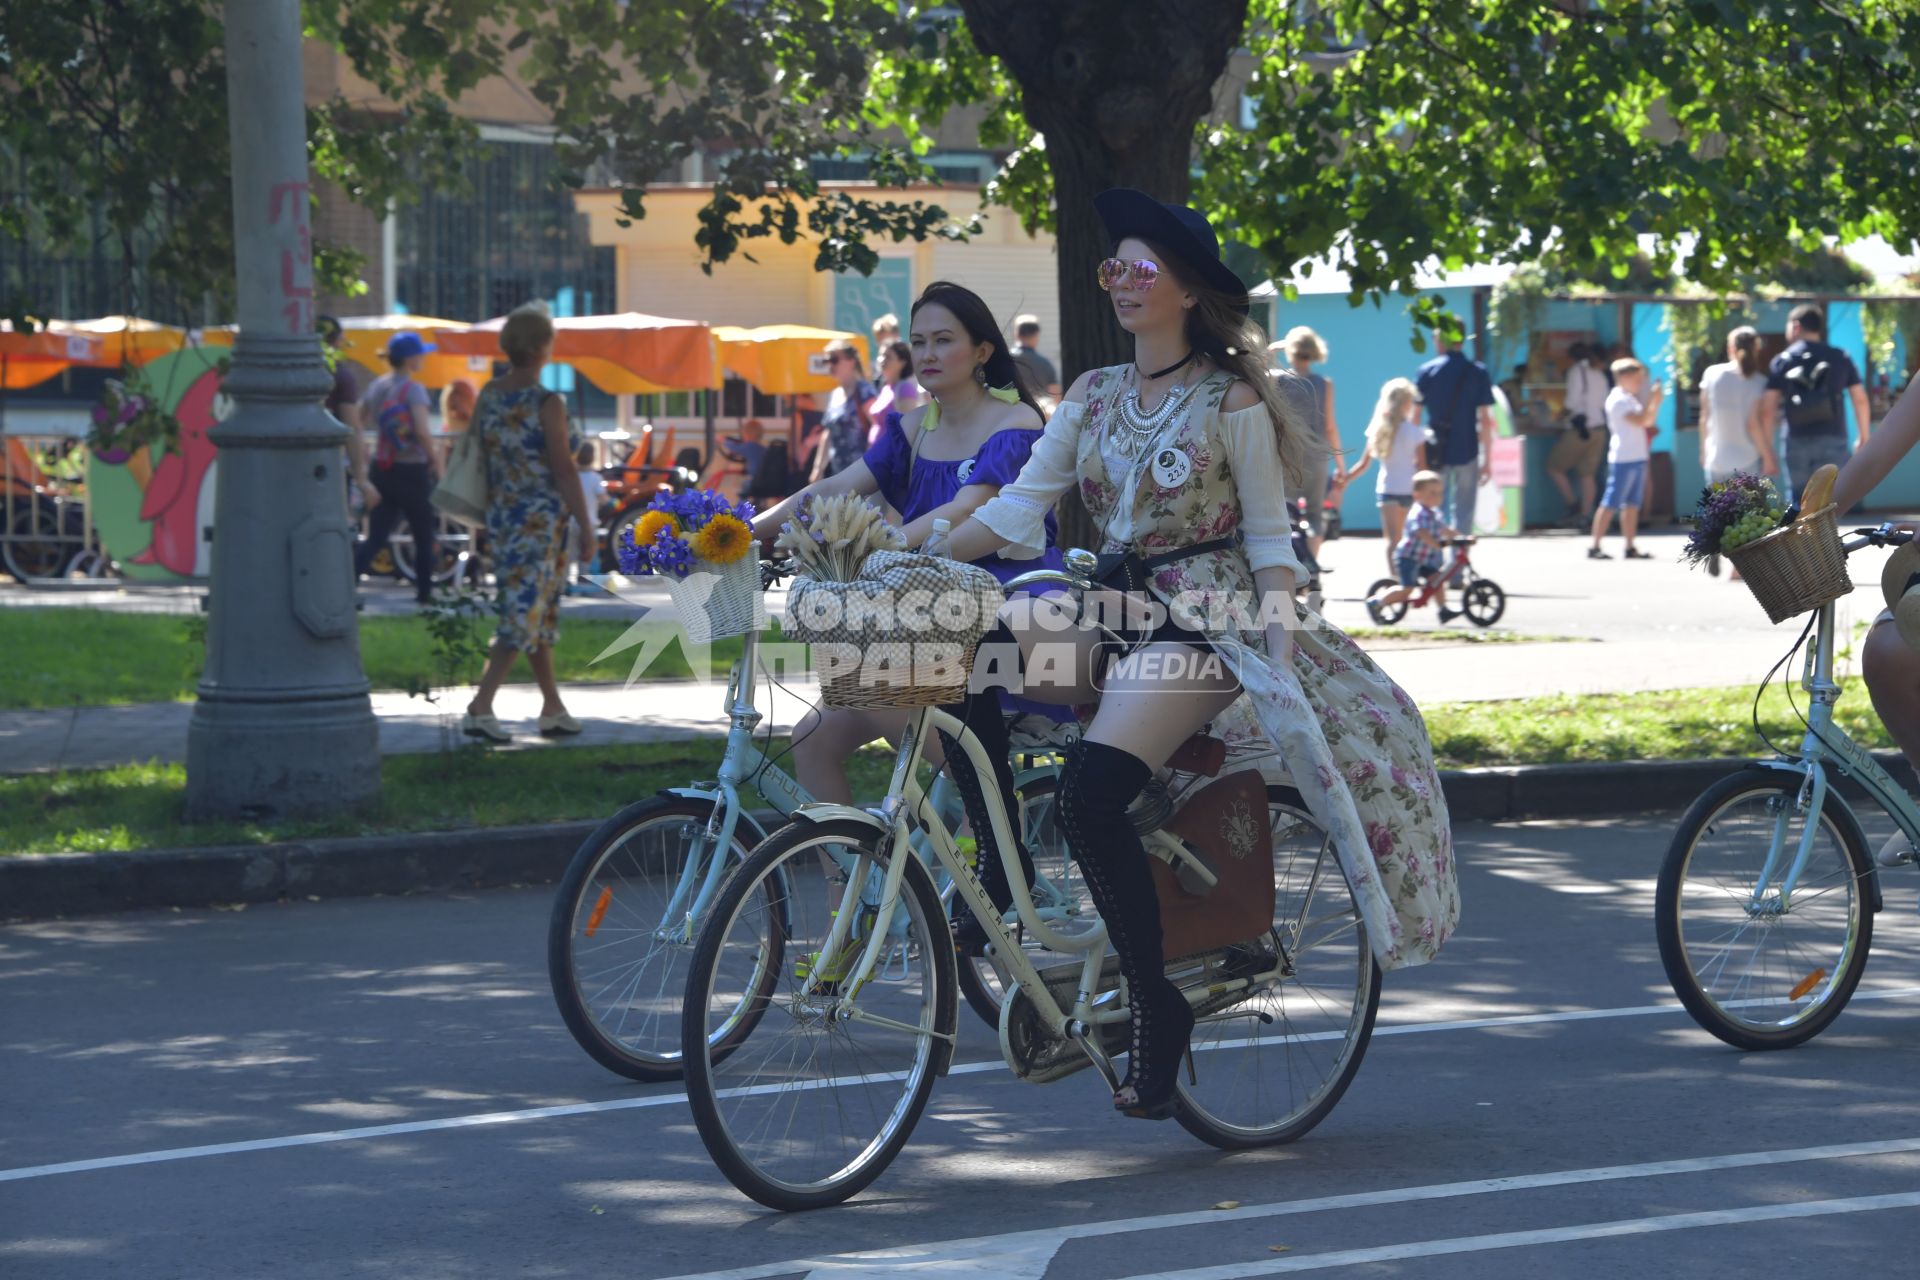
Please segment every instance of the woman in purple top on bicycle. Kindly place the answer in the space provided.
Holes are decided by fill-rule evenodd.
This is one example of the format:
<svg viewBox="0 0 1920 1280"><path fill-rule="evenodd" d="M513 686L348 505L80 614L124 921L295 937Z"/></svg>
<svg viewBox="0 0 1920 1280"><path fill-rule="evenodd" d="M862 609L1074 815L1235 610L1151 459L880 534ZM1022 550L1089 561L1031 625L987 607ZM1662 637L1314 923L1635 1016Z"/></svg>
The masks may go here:
<svg viewBox="0 0 1920 1280"><path fill-rule="evenodd" d="M1018 475L1043 431L1043 414L1019 384L1011 354L987 305L973 292L953 283L935 282L927 287L913 307L909 335L916 379L928 400L905 414L887 413L878 439L859 462L800 491L754 519L755 534L769 539L811 496L876 495L901 514L908 546L920 547L939 518L956 527ZM896 739L910 712L815 708L794 729L794 753L797 779L820 801L853 803L844 763L860 747L879 738ZM1050 514L1046 521L1048 549L1040 559L1008 560L995 553L977 562L1004 582L1025 571L1063 567ZM1056 723L1071 718L1067 709L1003 695L1003 707L1011 713L1037 713Z"/></svg>

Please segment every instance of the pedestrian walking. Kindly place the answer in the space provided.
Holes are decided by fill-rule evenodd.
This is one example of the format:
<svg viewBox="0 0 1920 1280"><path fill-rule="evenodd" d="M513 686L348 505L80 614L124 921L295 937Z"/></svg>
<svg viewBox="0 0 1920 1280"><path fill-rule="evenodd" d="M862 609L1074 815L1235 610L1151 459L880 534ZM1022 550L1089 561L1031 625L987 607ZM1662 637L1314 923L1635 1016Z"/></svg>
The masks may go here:
<svg viewBox="0 0 1920 1280"><path fill-rule="evenodd" d="M437 348L409 330L391 337L386 354L392 371L374 380L361 401L361 411L377 431L370 474L381 501L370 512L368 537L356 548L355 573L364 576L378 552L389 547L394 524L404 515L414 543L416 601L423 604L431 601L436 553L437 514L430 499L441 470L431 442L428 392L414 377L427 354Z"/></svg>
<svg viewBox="0 0 1920 1280"><path fill-rule="evenodd" d="M1062 392L1060 377L1054 365L1038 348L1042 330L1039 319L1032 315L1020 315L1014 321L1015 341L1011 351L1025 389L1038 400L1057 402Z"/></svg>
<svg viewBox="0 0 1920 1280"><path fill-rule="evenodd" d="M1701 466L1709 485L1723 481L1740 472L1763 474L1771 470L1765 463L1770 451L1759 411L1767 380L1759 365L1760 340L1756 329L1744 325L1728 333L1726 362L1711 366L1702 374L1699 430ZM1721 557L1715 555L1708 560L1709 573L1718 576ZM1736 582L1740 576L1736 567L1731 576Z"/></svg>
<svg viewBox="0 0 1920 1280"><path fill-rule="evenodd" d="M1858 443L1864 447L1870 435L1870 404L1862 378L1848 353L1827 343L1824 311L1818 306L1805 303L1791 310L1786 331L1789 346L1771 362L1759 411L1759 430L1769 441L1775 438L1776 424L1784 420L1787 435L1783 460L1769 447L1766 454L1776 462L1767 472L1781 471L1782 488L1791 495L1821 466L1830 463L1843 467L1851 455L1845 406L1850 402L1858 430Z"/></svg>
<svg viewBox="0 0 1920 1280"><path fill-rule="evenodd" d="M520 654L525 653L543 698L537 729L544 736L577 735L583 727L564 706L555 678L552 651L558 637L559 602L567 570L569 516L577 527L580 547L598 546L596 521L580 480L576 454L583 442L570 424L564 398L540 385L541 372L551 357L555 328L544 307L529 304L512 312L500 331L499 344L511 368L481 389L471 430L480 433L488 474L487 526L496 576L498 622L487 665L461 725L466 735L501 743L512 737L494 716L493 699Z"/></svg>
<svg viewBox="0 0 1920 1280"><path fill-rule="evenodd" d="M1310 555L1317 560L1325 535L1325 510L1329 495L1329 466L1338 469L1343 452L1335 411L1335 388L1332 379L1313 371L1313 365L1324 363L1328 357L1326 346L1318 334L1307 326L1296 326L1268 350L1283 352L1292 372L1303 380L1312 390L1314 427L1324 437L1327 447L1327 461L1306 474L1301 492L1309 528L1308 543ZM1344 488L1344 472L1341 485L1332 495L1337 505L1340 489Z"/></svg>
<svg viewBox="0 0 1920 1280"><path fill-rule="evenodd" d="M1612 559L1601 547L1616 510L1620 516L1626 559L1652 559L1650 554L1637 549L1635 542L1651 453L1650 444L1666 389L1657 379L1649 387L1646 367L1633 358L1616 359L1611 368L1616 385L1607 398L1605 409L1609 441L1607 487L1594 516L1588 559Z"/></svg>
<svg viewBox="0 0 1920 1280"><path fill-rule="evenodd" d="M368 454L364 433L364 416L361 410L361 391L355 363L344 351L344 328L338 319L327 314L317 317L316 327L328 350L328 358L331 363L331 387L323 402L325 409L348 430L345 448L350 479L360 495L364 509L370 511L379 505L381 497L371 480Z"/></svg>
<svg viewBox="0 0 1920 1280"><path fill-rule="evenodd" d="M915 378L911 348L905 341L894 341L883 351L880 363L879 392L868 408L868 416L871 421L868 438L869 449L879 439L886 414L890 412L905 413L918 406L923 393Z"/></svg>
<svg viewBox="0 0 1920 1280"><path fill-rule="evenodd" d="M877 394L872 383L862 376L859 353L849 340L840 339L830 344L826 350L829 372L838 384L830 394L821 422L823 437L815 453L811 482L834 475L858 462L866 450L870 419L868 407Z"/></svg>
<svg viewBox="0 0 1920 1280"><path fill-rule="evenodd" d="M590 442L584 442L576 449L575 460L586 509L594 523L595 536L591 538L581 536L577 522L572 528L569 541L573 554L573 580L566 589L567 595L597 595L600 591L587 580L601 549L598 534L600 515L607 489L606 479L597 468L595 446Z"/></svg>
<svg viewBox="0 0 1920 1280"><path fill-rule="evenodd" d="M1415 379L1435 439L1431 468L1443 476L1446 490L1445 507L1451 526L1466 535L1472 532L1479 487L1491 480L1491 457L1494 428L1492 381L1484 366L1466 356L1455 342L1442 335L1436 335L1441 354L1422 365Z"/></svg>
<svg viewBox="0 0 1920 1280"><path fill-rule="evenodd" d="M1562 432L1545 460L1544 469L1566 505L1568 523L1584 530L1589 527L1595 511L1598 469L1607 452L1610 437L1605 427L1605 401L1611 387L1604 344L1576 342L1569 352L1572 361L1566 374L1563 412L1558 420Z"/></svg>
<svg viewBox="0 0 1920 1280"><path fill-rule="evenodd" d="M885 353L889 347L900 341L902 336L898 317L893 313L886 313L875 319L871 327L874 354L870 380L877 384L883 381L884 374L883 369Z"/></svg>
<svg viewBox="0 0 1920 1280"><path fill-rule="evenodd" d="M1365 436L1365 448L1359 460L1340 478L1343 486L1350 483L1378 461L1380 466L1375 498L1381 521L1383 546L1390 574L1395 571L1396 549L1414 501L1413 486L1427 432L1421 422L1421 402L1417 388L1409 378L1393 378L1383 385Z"/></svg>

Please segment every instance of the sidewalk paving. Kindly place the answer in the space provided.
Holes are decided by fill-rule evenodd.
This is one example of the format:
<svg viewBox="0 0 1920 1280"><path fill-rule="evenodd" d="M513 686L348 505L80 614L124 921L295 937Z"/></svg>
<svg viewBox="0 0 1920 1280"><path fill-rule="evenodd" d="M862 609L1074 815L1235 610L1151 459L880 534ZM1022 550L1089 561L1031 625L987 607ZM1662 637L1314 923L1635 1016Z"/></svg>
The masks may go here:
<svg viewBox="0 0 1920 1280"><path fill-rule="evenodd" d="M1420 703L1509 699L1557 693L1596 694L1757 684L1799 634L1799 621L1773 628L1744 588L1677 564L1680 540L1671 533L1646 537L1655 562L1587 562L1582 536L1537 535L1515 540L1485 540L1474 551L1476 567L1506 588L1510 605L1498 629L1558 639L1535 643L1411 643L1387 636L1367 643L1385 669ZM0 713L0 774L183 759L191 702ZM567 705L587 727L580 737L545 741L534 733L540 697L532 685L507 685L496 700L497 711L522 748L672 741L725 733L720 682L650 681L638 685L578 684L562 686ZM458 720L471 690L443 690L437 704L392 691L372 695L384 754L430 753L458 740ZM1352 538L1327 544L1329 621L1348 628L1368 625L1358 598L1385 567L1378 539ZM166 588L107 593L68 593L50 601L40 591L0 590L0 605L67 603L184 611L197 607L197 589ZM786 732L818 696L811 680L789 681L770 692L763 678L758 698L764 731ZM1841 607L1843 624L1870 619L1879 607L1878 562L1855 567L1859 587ZM633 617L639 609L625 600L568 598L565 617ZM404 612L409 604L403 591L370 590L368 612ZM1431 630L1439 625L1431 610L1409 617L1402 630ZM640 589L648 606L666 607L664 589L650 583ZM777 617L785 600L777 594L769 603Z"/></svg>

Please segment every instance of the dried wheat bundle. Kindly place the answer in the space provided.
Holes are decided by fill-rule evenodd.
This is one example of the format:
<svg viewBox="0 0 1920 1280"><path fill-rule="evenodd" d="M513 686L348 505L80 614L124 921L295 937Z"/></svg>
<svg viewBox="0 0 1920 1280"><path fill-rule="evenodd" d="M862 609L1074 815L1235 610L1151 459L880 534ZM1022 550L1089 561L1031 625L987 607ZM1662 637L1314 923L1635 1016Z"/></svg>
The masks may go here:
<svg viewBox="0 0 1920 1280"><path fill-rule="evenodd" d="M906 542L901 530L887 522L879 509L856 494L810 499L794 521L783 524L775 548L789 552L798 562L802 574L819 580L845 582L854 580L869 553L880 550L905 550Z"/></svg>

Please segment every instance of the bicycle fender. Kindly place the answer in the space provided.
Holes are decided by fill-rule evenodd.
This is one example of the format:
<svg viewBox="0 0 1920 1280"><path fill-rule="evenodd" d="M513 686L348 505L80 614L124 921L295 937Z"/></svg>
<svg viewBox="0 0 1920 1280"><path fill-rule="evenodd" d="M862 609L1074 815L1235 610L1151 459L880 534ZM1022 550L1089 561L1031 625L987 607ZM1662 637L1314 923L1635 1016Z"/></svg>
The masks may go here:
<svg viewBox="0 0 1920 1280"><path fill-rule="evenodd" d="M823 802L814 802L799 806L791 815L792 820L803 821L816 824L840 820L856 821L884 834L891 830L890 824L875 814L854 806Z"/></svg>
<svg viewBox="0 0 1920 1280"><path fill-rule="evenodd" d="M1830 813L1846 837L1857 842L1857 846L1867 852L1868 870L1866 878L1867 904L1870 911L1876 914L1882 911L1884 903L1879 868L1872 855L1872 847L1867 841L1862 827L1851 805L1837 795L1830 781L1827 796L1827 801ZM1749 763L1748 768L1757 771L1783 773L1795 776L1805 776L1805 766L1793 761L1775 760L1757 760Z"/></svg>

